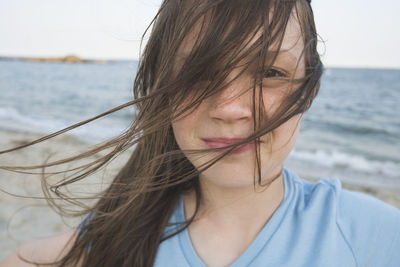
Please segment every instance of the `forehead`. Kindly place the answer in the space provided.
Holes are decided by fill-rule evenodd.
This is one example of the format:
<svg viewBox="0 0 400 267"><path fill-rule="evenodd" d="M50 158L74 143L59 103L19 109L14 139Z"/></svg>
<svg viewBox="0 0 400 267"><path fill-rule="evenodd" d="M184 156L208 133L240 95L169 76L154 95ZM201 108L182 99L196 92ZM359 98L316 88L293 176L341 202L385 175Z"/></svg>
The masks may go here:
<svg viewBox="0 0 400 267"><path fill-rule="evenodd" d="M303 61L302 53L304 49L304 43L301 26L296 12L294 9L287 24L285 31L283 39L281 46L279 50L281 56L285 56L289 59L301 62ZM271 50L277 51L277 44L272 44Z"/></svg>
<svg viewBox="0 0 400 267"><path fill-rule="evenodd" d="M304 48L304 43L301 26L297 14L295 7L291 14L284 32L282 43L281 43L279 48L278 42L273 42L269 48L269 51L274 53L279 52L279 56L283 56L295 62L301 60L301 55ZM207 24L205 21L208 19L203 17L198 21L185 37L178 50L178 57L186 58L191 52L194 46L195 42L202 38L204 35L204 28L207 29ZM263 35L261 30L253 35L249 34L252 38L249 37L245 48L249 48Z"/></svg>
<svg viewBox="0 0 400 267"><path fill-rule="evenodd" d="M193 65L188 63L186 70L193 66L198 66L197 62L199 56L207 58L206 63L202 65L203 69L211 70L210 73L221 70L227 73L238 67L246 66L250 67L248 72L253 74L260 70L257 60L262 58L258 57L263 50L267 48L264 67L273 67L282 70L287 73L288 77L299 78L303 77L306 73L306 60L303 52L305 47L304 42L304 38L302 29L303 25L300 23L297 8L293 8L290 14L287 18L286 27L279 26L273 27L272 37L267 35L267 39L273 38L272 42L267 45L263 39L264 30L259 23L260 28L258 30L256 25L248 30L240 41L236 39L232 39L225 43L234 44L228 48L219 48L213 51L213 46L210 46L212 51L203 49L200 53L197 53L197 46L212 25L209 24L210 19L203 17L198 21L194 25L186 35L181 43L177 52L174 57L175 63L173 67L174 73L178 74L182 67L187 61L192 52L196 52L196 60ZM228 30L219 35L224 42L229 33L234 31L236 25L234 20L231 25L227 25ZM272 20L279 20L280 14L276 15L278 18L273 18L273 11L270 11L270 24L277 22ZM208 38L204 38L208 44L214 45L217 43Z"/></svg>

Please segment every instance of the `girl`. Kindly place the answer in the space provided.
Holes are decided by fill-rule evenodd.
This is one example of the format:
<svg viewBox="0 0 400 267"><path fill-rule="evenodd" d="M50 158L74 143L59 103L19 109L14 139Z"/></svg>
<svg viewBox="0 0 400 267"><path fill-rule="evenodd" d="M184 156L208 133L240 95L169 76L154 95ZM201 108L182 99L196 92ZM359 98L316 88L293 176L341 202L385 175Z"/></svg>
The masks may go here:
<svg viewBox="0 0 400 267"><path fill-rule="evenodd" d="M120 153L134 146L131 157L96 204L87 210L87 215L78 228L52 238L33 242L18 249L3 262L3 266L19 266L50 263L60 266L388 266L400 266L400 211L366 195L342 190L339 180L322 180L315 184L303 180L289 170L283 168L283 163L295 143L302 115L310 106L319 88L322 66L316 49L317 37L310 2L305 0L165 0L153 22L154 26L140 63L134 86L135 99L126 105L135 105L138 112L129 130L88 154L112 147L113 151L88 166L83 174L64 182L63 186L85 177L98 169Z"/></svg>

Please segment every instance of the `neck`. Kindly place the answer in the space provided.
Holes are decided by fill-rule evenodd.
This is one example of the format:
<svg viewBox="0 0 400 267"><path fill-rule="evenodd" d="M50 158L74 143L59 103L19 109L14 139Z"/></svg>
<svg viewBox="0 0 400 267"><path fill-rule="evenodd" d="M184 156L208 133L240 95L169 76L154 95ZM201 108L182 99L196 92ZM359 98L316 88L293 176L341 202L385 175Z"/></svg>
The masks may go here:
<svg viewBox="0 0 400 267"><path fill-rule="evenodd" d="M240 228L258 228L267 222L283 200L284 194L284 185L282 173L278 178L273 181L269 186L253 186L237 188L232 188L220 187L210 182L202 177L200 177L200 182L202 193L202 200L200 204L199 212L196 216L196 221L201 221L205 220L217 226L225 227L227 225ZM185 212L187 219L193 215L195 208L195 194L193 192L185 196L184 200L185 206Z"/></svg>

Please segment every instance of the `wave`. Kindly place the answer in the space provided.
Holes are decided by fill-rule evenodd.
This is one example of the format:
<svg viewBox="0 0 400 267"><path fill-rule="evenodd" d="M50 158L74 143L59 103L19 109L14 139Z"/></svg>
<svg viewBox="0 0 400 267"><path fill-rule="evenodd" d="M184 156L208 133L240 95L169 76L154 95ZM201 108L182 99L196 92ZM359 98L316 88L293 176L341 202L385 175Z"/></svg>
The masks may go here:
<svg viewBox="0 0 400 267"><path fill-rule="evenodd" d="M348 169L364 173L382 175L389 176L392 178L400 178L400 163L392 161L386 161L372 160L365 157L361 155L353 154L349 154L339 151L326 151L322 150L308 151L301 151L294 149L289 156L290 159L295 160L300 160L305 161L322 166L339 169Z"/></svg>
<svg viewBox="0 0 400 267"><path fill-rule="evenodd" d="M375 137L379 136L383 138L392 137L399 137L398 130L399 130L398 126L394 123L386 124L383 127L382 124L372 122L371 120L365 121L359 120L358 122L356 118L351 119L337 118L330 117L330 118L322 117L318 114L307 114L304 118L303 122L305 125L303 128L311 127L324 129L341 134L360 136L371 136ZM325 113L322 110L321 113Z"/></svg>
<svg viewBox="0 0 400 267"><path fill-rule="evenodd" d="M64 121L60 119L52 119L48 117L42 117L38 116L36 117L27 115L14 108L6 107L2 107L0 110L0 128L9 130L33 132L47 134L55 132L78 122L79 121ZM96 143L115 136L122 132L128 125L115 120L109 120L102 119L77 128L68 132L83 141L90 143Z"/></svg>

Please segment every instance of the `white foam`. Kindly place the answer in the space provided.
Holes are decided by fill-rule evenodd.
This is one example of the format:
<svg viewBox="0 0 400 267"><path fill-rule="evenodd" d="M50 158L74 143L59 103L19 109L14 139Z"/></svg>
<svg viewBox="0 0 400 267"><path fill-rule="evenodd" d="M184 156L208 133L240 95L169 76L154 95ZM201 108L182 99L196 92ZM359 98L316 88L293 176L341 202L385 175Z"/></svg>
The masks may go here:
<svg viewBox="0 0 400 267"><path fill-rule="evenodd" d="M349 154L339 151L326 151L322 150L310 151L305 151L293 150L289 157L294 160L298 159L301 160L305 160L313 163L332 168L346 169L350 169L367 173L372 174L383 174L389 176L393 178L400 178L400 164L392 161L384 161L374 160L368 159L363 156L354 154Z"/></svg>
<svg viewBox="0 0 400 267"><path fill-rule="evenodd" d="M46 117L35 116L37 117L24 115L19 111L13 108L5 107L0 108L0 128L21 131L37 132L39 133L48 134L60 130L78 122L57 120ZM71 134L76 136L80 139L89 142L98 142L115 136L122 132L128 125L124 125L120 122L108 120L98 120L77 128L69 132Z"/></svg>

